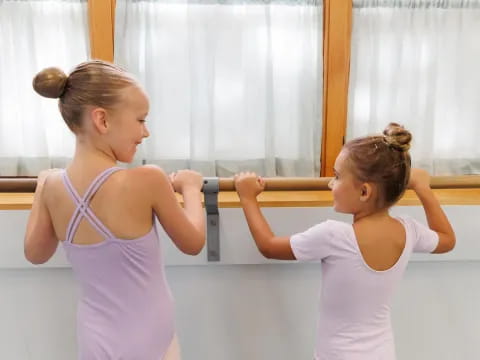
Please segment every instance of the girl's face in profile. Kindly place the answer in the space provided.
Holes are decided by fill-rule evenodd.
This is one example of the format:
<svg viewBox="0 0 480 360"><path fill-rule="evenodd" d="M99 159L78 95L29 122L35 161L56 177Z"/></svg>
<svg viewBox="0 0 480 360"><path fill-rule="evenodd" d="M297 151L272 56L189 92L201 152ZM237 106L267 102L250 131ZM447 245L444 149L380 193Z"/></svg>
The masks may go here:
<svg viewBox="0 0 480 360"><path fill-rule="evenodd" d="M149 103L146 94L139 88L134 85L123 90L122 99L117 108L110 113L111 117L111 128L108 135L109 144L117 160L122 162L129 163L133 160L138 146L145 138L149 136L149 132L146 126L146 119L149 109Z"/></svg>
<svg viewBox="0 0 480 360"><path fill-rule="evenodd" d="M362 191L362 185L356 178L348 162L347 151L342 150L335 161L334 170L334 178L329 183L329 187L332 191L334 204L334 210L341 213L353 214L358 213L364 203L361 201Z"/></svg>

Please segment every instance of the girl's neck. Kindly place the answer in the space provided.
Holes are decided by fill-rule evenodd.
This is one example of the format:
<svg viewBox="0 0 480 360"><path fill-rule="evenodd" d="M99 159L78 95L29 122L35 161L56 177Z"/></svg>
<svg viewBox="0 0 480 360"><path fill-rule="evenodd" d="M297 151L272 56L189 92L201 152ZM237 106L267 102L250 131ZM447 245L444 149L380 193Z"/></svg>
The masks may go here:
<svg viewBox="0 0 480 360"><path fill-rule="evenodd" d="M386 208L382 209L378 209L370 211L360 212L356 214L354 214L354 217L353 222L356 223L367 220L372 221L377 221L384 220L390 218L389 209L390 208Z"/></svg>
<svg viewBox="0 0 480 360"><path fill-rule="evenodd" d="M117 162L112 152L105 149L100 148L88 142L80 141L77 138L75 153L72 162L69 167L73 169L80 169L83 171L90 170L94 172L97 172L110 167L117 165Z"/></svg>

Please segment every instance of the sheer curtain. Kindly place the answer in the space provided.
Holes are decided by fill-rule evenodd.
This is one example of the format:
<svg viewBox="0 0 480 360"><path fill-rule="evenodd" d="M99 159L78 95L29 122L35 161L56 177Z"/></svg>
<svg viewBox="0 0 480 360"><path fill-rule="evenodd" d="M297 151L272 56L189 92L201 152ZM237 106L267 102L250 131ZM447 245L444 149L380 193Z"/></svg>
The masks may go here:
<svg viewBox="0 0 480 360"><path fill-rule="evenodd" d="M87 0L0 0L0 176L36 176L41 169L64 166L67 159L73 155L74 140L63 121L58 110L56 100L43 98L34 92L32 85L32 79L39 70L51 66L57 66L67 72L76 64L86 60L89 56L87 16Z"/></svg>
<svg viewBox="0 0 480 360"><path fill-rule="evenodd" d="M147 122L152 134L140 151L138 159L158 164L168 171L187 167L195 169L208 176L229 176L240 170L252 170L267 176L318 176L319 172L322 108L322 6L317 0L255 1L171 1L163 0L139 1L117 0L115 46L115 62L137 75L149 94L151 107Z"/></svg>
<svg viewBox="0 0 480 360"><path fill-rule="evenodd" d="M478 145L480 134L480 0L397 0L393 1L377 0L355 0L354 5L349 99L348 138L380 131L391 121L402 123L413 133L412 156L414 165L425 168L438 175L459 174L480 174L480 149Z"/></svg>

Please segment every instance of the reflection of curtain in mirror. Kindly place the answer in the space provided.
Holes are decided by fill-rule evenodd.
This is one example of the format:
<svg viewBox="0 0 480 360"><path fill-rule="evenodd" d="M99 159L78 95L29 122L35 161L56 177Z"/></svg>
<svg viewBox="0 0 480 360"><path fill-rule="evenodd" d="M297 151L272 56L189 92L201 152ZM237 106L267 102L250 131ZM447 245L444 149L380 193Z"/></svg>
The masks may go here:
<svg viewBox="0 0 480 360"><path fill-rule="evenodd" d="M394 121L405 125L413 134L412 154L414 165L423 167L438 175L480 173L480 149L478 145L480 134L480 0L463 1L455 0L403 0L391 1L369 0L354 0L349 104L348 139L382 130L388 122Z"/></svg>
<svg viewBox="0 0 480 360"><path fill-rule="evenodd" d="M33 91L32 80L36 73L45 67L58 66L68 74L72 67L88 58L87 0L58 0L54 1L4 0L0 2L0 176L36 176L41 169L64 166L67 158L73 155L74 139L64 123L57 108L57 100L44 98Z"/></svg>
<svg viewBox="0 0 480 360"><path fill-rule="evenodd" d="M117 0L115 48L115 61L138 76L150 96L150 113L147 123L152 135L142 148L138 158L161 165L168 171L189 166L209 176L228 176L240 170L254 170L263 175L318 176L320 158L322 79L322 7L318 0L224 1L133 1Z"/></svg>

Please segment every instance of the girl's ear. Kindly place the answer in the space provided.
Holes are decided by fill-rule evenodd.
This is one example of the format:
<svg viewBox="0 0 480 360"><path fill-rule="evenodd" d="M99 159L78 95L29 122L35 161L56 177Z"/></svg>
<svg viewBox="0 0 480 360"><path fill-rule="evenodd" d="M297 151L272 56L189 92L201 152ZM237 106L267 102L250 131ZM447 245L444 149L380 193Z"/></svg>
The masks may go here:
<svg viewBox="0 0 480 360"><path fill-rule="evenodd" d="M361 193L360 196L360 201L365 202L369 201L372 197L373 193L373 188L371 184L369 183L363 183L360 188Z"/></svg>
<svg viewBox="0 0 480 360"><path fill-rule="evenodd" d="M107 113L105 109L101 108L94 108L91 112L91 117L94 127L101 135L106 134L109 128L109 125L107 117Z"/></svg>

